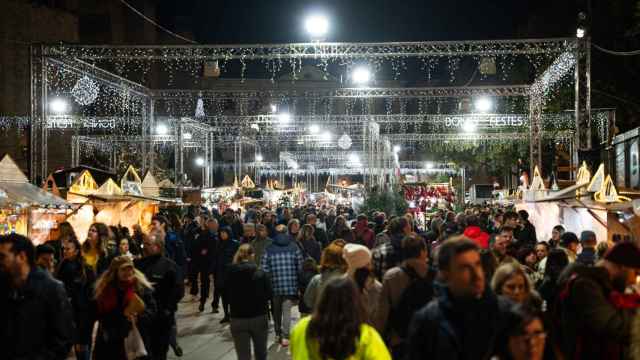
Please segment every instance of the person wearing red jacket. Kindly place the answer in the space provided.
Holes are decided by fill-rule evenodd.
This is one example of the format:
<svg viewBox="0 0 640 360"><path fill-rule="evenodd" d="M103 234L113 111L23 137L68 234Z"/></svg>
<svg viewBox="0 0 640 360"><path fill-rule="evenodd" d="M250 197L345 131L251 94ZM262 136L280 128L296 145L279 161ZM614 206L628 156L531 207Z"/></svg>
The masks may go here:
<svg viewBox="0 0 640 360"><path fill-rule="evenodd" d="M372 249L374 245L375 241L375 233L368 226L368 217L363 214L357 216L357 221L355 227L355 232L356 242L367 247L367 248Z"/></svg>
<svg viewBox="0 0 640 360"><path fill-rule="evenodd" d="M463 234L466 237L470 239L478 245L482 249L489 249L489 241L490 237L488 233L484 232L479 226L478 218L475 216L470 216L466 218L467 226Z"/></svg>

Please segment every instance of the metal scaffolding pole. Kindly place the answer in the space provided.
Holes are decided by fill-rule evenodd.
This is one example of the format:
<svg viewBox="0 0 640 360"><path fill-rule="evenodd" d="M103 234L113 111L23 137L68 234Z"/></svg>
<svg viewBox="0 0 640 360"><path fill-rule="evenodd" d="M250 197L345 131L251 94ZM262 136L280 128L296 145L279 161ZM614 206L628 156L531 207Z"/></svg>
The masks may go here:
<svg viewBox="0 0 640 360"><path fill-rule="evenodd" d="M588 37L578 41L578 46L576 52L575 81L575 107L576 133L576 159L578 151L587 151L592 149L591 118L591 42Z"/></svg>

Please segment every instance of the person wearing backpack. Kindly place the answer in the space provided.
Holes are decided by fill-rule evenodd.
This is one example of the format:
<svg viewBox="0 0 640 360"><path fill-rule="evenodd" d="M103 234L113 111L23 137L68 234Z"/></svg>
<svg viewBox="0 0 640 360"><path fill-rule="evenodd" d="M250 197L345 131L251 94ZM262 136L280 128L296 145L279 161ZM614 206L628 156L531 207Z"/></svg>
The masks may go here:
<svg viewBox="0 0 640 360"><path fill-rule="evenodd" d="M594 266L589 266L576 262L565 269L558 281L559 292L552 310L552 317L556 323L555 327L558 332L555 337L563 353L565 359L613 359L632 358L629 353L638 354L638 326L640 319L640 296L635 292L626 294L625 290L636 283L636 278L640 270L640 250L634 243L618 243L606 253L603 259Z"/></svg>
<svg viewBox="0 0 640 360"><path fill-rule="evenodd" d="M402 240L401 247L406 259L397 266L390 269L384 275L382 285L382 292L379 298L377 309L374 316L374 326L384 337L392 353L394 358L403 358L404 356L409 324L414 313L426 305L433 297L433 277L428 268L428 252L424 240L418 236L412 235L406 237Z"/></svg>

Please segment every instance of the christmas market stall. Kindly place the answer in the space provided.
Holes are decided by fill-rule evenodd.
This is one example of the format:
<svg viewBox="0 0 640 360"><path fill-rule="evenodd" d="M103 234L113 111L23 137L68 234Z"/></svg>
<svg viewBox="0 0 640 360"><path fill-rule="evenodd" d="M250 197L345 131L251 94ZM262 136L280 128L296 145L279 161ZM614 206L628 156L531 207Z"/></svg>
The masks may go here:
<svg viewBox="0 0 640 360"><path fill-rule="evenodd" d="M590 230L596 233L598 241L615 242L621 240L640 240L640 219L634 211L632 199L619 194L612 180L610 175L605 175L604 165L600 165L593 178L585 163L578 171L576 185L560 190L547 190L538 170L534 170L534 177L529 188L523 191L521 200L516 203L516 209L525 210L529 213L529 219L536 228L538 241L548 240L551 236L551 229L561 223L566 229L579 235L583 230Z"/></svg>
<svg viewBox="0 0 640 360"><path fill-rule="evenodd" d="M52 238L55 238L58 224L63 221L72 206L63 199L40 188L31 184L15 163L10 156L6 155L0 162L0 234L17 233L27 236L36 244L41 244Z"/></svg>
<svg viewBox="0 0 640 360"><path fill-rule="evenodd" d="M67 196L69 201L80 203L81 207L68 220L74 228L79 239L84 239L92 222L100 222L110 225L127 227L132 231L134 225L140 225L145 232L149 229L152 217L159 211L159 203L164 202L170 202L174 200L159 198L159 187L153 177L146 176L144 184L133 167L129 166L119 185L110 178L105 183L98 187L90 172L86 171L81 174L70 188Z"/></svg>

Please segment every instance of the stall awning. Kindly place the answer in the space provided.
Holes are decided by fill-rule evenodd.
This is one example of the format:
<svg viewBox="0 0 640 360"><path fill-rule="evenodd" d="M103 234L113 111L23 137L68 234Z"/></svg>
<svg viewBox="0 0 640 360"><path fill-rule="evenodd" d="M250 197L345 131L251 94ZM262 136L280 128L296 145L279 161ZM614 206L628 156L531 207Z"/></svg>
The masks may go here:
<svg viewBox="0 0 640 360"><path fill-rule="evenodd" d="M70 204L63 199L29 183L5 182L0 181L0 206L4 207L11 206L32 206L55 207L70 207Z"/></svg>

